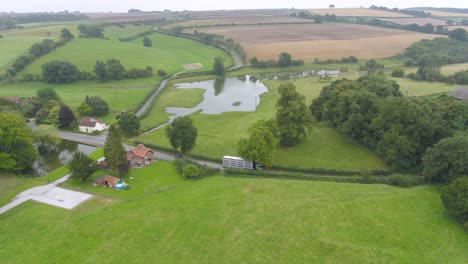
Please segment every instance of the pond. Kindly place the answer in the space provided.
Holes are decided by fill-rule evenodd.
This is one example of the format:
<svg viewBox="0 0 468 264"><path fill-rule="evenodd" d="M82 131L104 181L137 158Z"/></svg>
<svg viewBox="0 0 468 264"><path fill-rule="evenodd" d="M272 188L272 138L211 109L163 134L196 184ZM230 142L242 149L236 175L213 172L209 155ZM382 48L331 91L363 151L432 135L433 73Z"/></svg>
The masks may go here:
<svg viewBox="0 0 468 264"><path fill-rule="evenodd" d="M176 117L189 115L199 111L204 114L219 114L227 112L251 112L255 111L260 102L260 95L268 92L268 88L260 81L252 78L249 76L242 77L230 78L222 78L214 80L210 80L197 82L176 84L177 88L182 89L199 88L205 90L203 101L198 105L192 108L170 107L166 108L166 112L174 115L171 117L169 122L176 118Z"/></svg>
<svg viewBox="0 0 468 264"><path fill-rule="evenodd" d="M33 165L34 172L36 176L43 176L56 169L68 163L72 158L74 153L80 151L88 155L95 151L97 149L96 147L80 144L73 142L64 140L58 145L58 149L55 151L44 153L39 152L39 156Z"/></svg>

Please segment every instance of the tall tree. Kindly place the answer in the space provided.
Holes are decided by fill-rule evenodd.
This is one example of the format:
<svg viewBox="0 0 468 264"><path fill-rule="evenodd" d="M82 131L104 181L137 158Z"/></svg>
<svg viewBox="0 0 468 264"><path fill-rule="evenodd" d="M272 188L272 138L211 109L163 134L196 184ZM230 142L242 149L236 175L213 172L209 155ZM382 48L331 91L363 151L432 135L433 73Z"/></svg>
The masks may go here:
<svg viewBox="0 0 468 264"><path fill-rule="evenodd" d="M34 140L36 144L39 151L39 152L44 153L56 151L58 148L59 143L60 145L61 140L55 127L47 125L40 125L39 127L35 129L34 134Z"/></svg>
<svg viewBox="0 0 468 264"><path fill-rule="evenodd" d="M74 38L74 36L67 28L63 28L61 31L61 33L60 38L63 39L69 40Z"/></svg>
<svg viewBox="0 0 468 264"><path fill-rule="evenodd" d="M280 53L278 61L278 65L281 67L285 67L291 65L292 59L292 55L286 52L281 52L283 53Z"/></svg>
<svg viewBox="0 0 468 264"><path fill-rule="evenodd" d="M276 145L274 130L271 125L271 122L263 120L260 120L249 127L249 138L244 138L239 141L239 154L242 158L266 165L271 167L273 160L273 153L275 149Z"/></svg>
<svg viewBox="0 0 468 264"><path fill-rule="evenodd" d="M37 89L36 95L40 102L42 103L46 102L50 100L60 101L60 97L59 96L53 88L49 87L45 87L38 90Z"/></svg>
<svg viewBox="0 0 468 264"><path fill-rule="evenodd" d="M11 171L23 171L30 168L37 156L36 150L33 146L33 136L31 130L21 116L17 114L5 112L0 112L0 169Z"/></svg>
<svg viewBox="0 0 468 264"><path fill-rule="evenodd" d="M124 78L125 69L122 65L119 60L115 59L110 59L106 61L106 75L107 79L112 80L120 80Z"/></svg>
<svg viewBox="0 0 468 264"><path fill-rule="evenodd" d="M60 128L67 128L71 126L76 119L76 118L73 112L69 107L65 105L61 105L60 108L60 110L58 118L58 123Z"/></svg>
<svg viewBox="0 0 468 264"><path fill-rule="evenodd" d="M99 80L103 81L107 79L107 71L105 62L97 60L95 65L94 68L94 72L98 80Z"/></svg>
<svg viewBox="0 0 468 264"><path fill-rule="evenodd" d="M450 212L453 215L466 227L468 228L468 176L464 176L453 180L451 184L442 187L441 192L441 199L443 204Z"/></svg>
<svg viewBox="0 0 468 264"><path fill-rule="evenodd" d="M97 116L101 116L105 115L109 113L109 108L108 104L105 100L98 96L86 96L85 98L85 102L91 109L91 114Z"/></svg>
<svg viewBox="0 0 468 264"><path fill-rule="evenodd" d="M468 156L468 134L460 134L453 137L443 139L432 147L427 150L422 159L423 161L424 174L431 182L437 182L448 183L453 179L462 176L468 175L468 164L467 160Z"/></svg>
<svg viewBox="0 0 468 264"><path fill-rule="evenodd" d="M128 137L137 135L138 132L140 128L140 121L136 115L130 112L126 112L121 115L120 116L118 121L119 127L123 134Z"/></svg>
<svg viewBox="0 0 468 264"><path fill-rule="evenodd" d="M146 47L152 47L152 40L149 38L145 36L143 39L143 45Z"/></svg>
<svg viewBox="0 0 468 264"><path fill-rule="evenodd" d="M215 74L215 75L219 76L223 76L225 75L224 60L220 57L219 56L214 59L213 68L213 70Z"/></svg>
<svg viewBox="0 0 468 264"><path fill-rule="evenodd" d="M305 103L305 97L296 91L296 87L291 83L284 84L281 84L278 90L280 97L277 103L277 109L276 116L280 139L280 143L285 146L292 146L297 144L302 136L306 134L306 128L310 123L312 119Z"/></svg>
<svg viewBox="0 0 468 264"><path fill-rule="evenodd" d="M80 73L77 67L73 64L69 62L65 61L59 61L55 60L50 62L46 63L41 66L42 70L42 76L45 81L49 83L71 83L79 80Z"/></svg>
<svg viewBox="0 0 468 264"><path fill-rule="evenodd" d="M198 131L197 128L193 125L193 121L188 115L183 117L177 117L171 124L167 126L166 131L166 135L168 138L172 147L175 149L180 149L183 154L193 149L195 145L197 135Z"/></svg>
<svg viewBox="0 0 468 264"><path fill-rule="evenodd" d="M71 178L81 180L82 183L86 182L91 176L94 173L95 169L95 162L85 154L83 152L79 151L73 155L73 157L68 166L69 166L71 174Z"/></svg>
<svg viewBox="0 0 468 264"><path fill-rule="evenodd" d="M109 164L110 168L117 171L119 177L122 177L128 168L127 154L124 147L122 143L122 138L117 128L112 124L109 129L108 133L104 147L104 155L106 160Z"/></svg>

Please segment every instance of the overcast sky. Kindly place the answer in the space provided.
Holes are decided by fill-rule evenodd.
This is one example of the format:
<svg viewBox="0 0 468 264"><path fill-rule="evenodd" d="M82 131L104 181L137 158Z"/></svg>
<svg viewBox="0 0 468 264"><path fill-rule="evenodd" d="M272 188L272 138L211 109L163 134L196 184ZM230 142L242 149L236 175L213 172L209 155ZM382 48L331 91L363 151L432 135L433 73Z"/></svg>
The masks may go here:
<svg viewBox="0 0 468 264"><path fill-rule="evenodd" d="M343 1L345 0L331 1L291 0L238 0L232 1L210 0L126 0L0 0L0 12L30 12L59 11L66 10L70 11L93 12L109 11L116 12L125 12L131 8L135 8L147 11L160 11L165 9L176 10L205 10L228 9L246 9L269 8L324 8L333 3L337 8L342 7L357 7L362 6L367 7L371 5L380 5L390 7L397 7L402 8L420 6L451 7L468 8L468 4L466 0L443 1L437 0L414 0L410 1L406 0L387 1L377 0L369 1L365 0L357 1Z"/></svg>

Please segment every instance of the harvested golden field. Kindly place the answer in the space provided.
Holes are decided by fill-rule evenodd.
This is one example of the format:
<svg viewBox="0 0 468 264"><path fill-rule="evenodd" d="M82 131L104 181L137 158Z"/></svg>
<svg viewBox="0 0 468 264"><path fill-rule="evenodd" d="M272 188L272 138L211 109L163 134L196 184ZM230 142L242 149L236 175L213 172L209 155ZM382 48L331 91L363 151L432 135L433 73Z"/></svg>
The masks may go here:
<svg viewBox="0 0 468 264"><path fill-rule="evenodd" d="M422 26L430 23L431 24L435 26L442 25L446 25L447 22L445 20L430 18L392 18L390 19L381 19L383 20L402 25L418 24L418 25Z"/></svg>
<svg viewBox="0 0 468 264"><path fill-rule="evenodd" d="M294 58L312 61L316 58L323 59L337 59L348 56L355 56L361 59L378 58L382 58L394 55L401 52L415 42L422 39L431 39L438 36L413 32L358 25L344 24L325 24L315 25L279 25L232 27L219 27L215 28L199 29L200 32L204 32L218 34L232 38L241 43L250 57L256 56L260 59L264 60L269 59L277 59L278 54L282 52L288 52L292 54Z"/></svg>
<svg viewBox="0 0 468 264"><path fill-rule="evenodd" d="M460 28L464 29L468 31L468 26L449 26L447 27L449 30L453 30L459 28Z"/></svg>
<svg viewBox="0 0 468 264"><path fill-rule="evenodd" d="M392 12L380 10L376 10L364 8L337 8L335 9L315 9L309 10L311 13L323 15L328 14L334 14L337 16L360 17L391 17L389 18L396 17L411 17L411 16L395 12Z"/></svg>
<svg viewBox="0 0 468 264"><path fill-rule="evenodd" d="M449 12L439 11L429 10L425 10L423 11L428 12L432 14L432 16L443 17L468 17L468 13L457 13Z"/></svg>
<svg viewBox="0 0 468 264"><path fill-rule="evenodd" d="M313 23L313 21L308 19L302 19L290 17L250 17L244 18L239 18L214 19L205 19L185 21L177 23L167 25L162 27L164 29L169 29L174 28L179 26L182 27L206 27L218 25L243 25L250 24L248 25L257 24L278 24L285 23L283 24L294 23Z"/></svg>

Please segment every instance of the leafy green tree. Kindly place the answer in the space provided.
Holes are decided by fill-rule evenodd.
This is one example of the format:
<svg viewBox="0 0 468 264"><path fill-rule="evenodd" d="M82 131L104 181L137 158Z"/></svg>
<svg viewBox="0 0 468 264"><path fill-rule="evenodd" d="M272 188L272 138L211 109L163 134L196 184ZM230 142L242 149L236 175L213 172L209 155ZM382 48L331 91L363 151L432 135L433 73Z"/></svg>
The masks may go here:
<svg viewBox="0 0 468 264"><path fill-rule="evenodd" d="M73 156L73 157L68 166L69 166L71 174L71 178L74 179L81 180L82 183L86 182L91 176L95 171L96 166L94 161L81 151L77 151Z"/></svg>
<svg viewBox="0 0 468 264"><path fill-rule="evenodd" d="M118 122L120 131L124 134L123 135L128 137L137 135L140 128L140 121L136 115L130 112L125 112L119 116Z"/></svg>
<svg viewBox="0 0 468 264"><path fill-rule="evenodd" d="M433 182L438 182L447 183L456 178L461 176L468 175L468 164L467 160L468 156L468 135L464 134L460 134L447 138L443 139L432 147L427 150L422 158L423 162L423 172L427 179Z"/></svg>
<svg viewBox="0 0 468 264"><path fill-rule="evenodd" d="M58 124L60 128L69 128L76 120L76 118L73 112L69 107L65 105L61 105L60 108L60 110L58 118Z"/></svg>
<svg viewBox="0 0 468 264"><path fill-rule="evenodd" d="M17 114L6 112L0 112L0 170L14 171L18 172L27 170L31 167L37 157L37 152L33 145L33 136L31 130L21 116Z"/></svg>
<svg viewBox="0 0 468 264"><path fill-rule="evenodd" d="M46 102L50 100L60 101L60 97L59 96L53 88L49 87L44 87L46 88L39 88L41 89L37 90L36 95L40 102L42 103Z"/></svg>
<svg viewBox="0 0 468 264"><path fill-rule="evenodd" d="M106 101L100 97L98 96L86 96L85 98L85 102L91 109L91 114L97 116L101 116L105 115L109 113L109 107Z"/></svg>
<svg viewBox="0 0 468 264"><path fill-rule="evenodd" d="M198 131L196 127L193 124L193 120L188 116L183 117L177 117L172 123L167 126L166 131L166 135L170 142L171 146L175 149L180 149L183 154L193 149L195 145Z"/></svg>
<svg viewBox="0 0 468 264"><path fill-rule="evenodd" d="M271 127L271 124L264 120L260 120L249 127L249 138L244 138L239 141L239 154L242 158L266 165L271 166L273 162L273 153L275 149L276 145L276 141L274 131L275 129Z"/></svg>
<svg viewBox="0 0 468 264"><path fill-rule="evenodd" d="M106 61L106 79L111 80L120 80L124 78L125 69L122 65L119 60L115 59L111 59Z"/></svg>
<svg viewBox="0 0 468 264"><path fill-rule="evenodd" d="M449 35L451 39L452 38L461 41L466 41L468 38L468 34L466 30L462 28L458 28L453 30L451 30Z"/></svg>
<svg viewBox="0 0 468 264"><path fill-rule="evenodd" d="M71 32L71 31L66 28L63 28L61 31L60 39L61 37L61 39L65 39L69 40L74 38L74 36Z"/></svg>
<svg viewBox="0 0 468 264"><path fill-rule="evenodd" d="M99 80L103 81L107 79L107 71L105 62L97 60L95 65L94 68L94 72L98 80Z"/></svg>
<svg viewBox="0 0 468 264"><path fill-rule="evenodd" d="M292 58L291 54L284 52L283 52L279 54L278 64L281 68L282 67L290 66L292 62Z"/></svg>
<svg viewBox="0 0 468 264"><path fill-rule="evenodd" d="M200 176L200 171L198 167L196 165L192 164L188 164L183 167L183 173L182 173L184 177L189 178L196 178Z"/></svg>
<svg viewBox="0 0 468 264"><path fill-rule="evenodd" d="M143 45L146 47L152 47L152 40L149 38L148 37L144 37L143 40Z"/></svg>
<svg viewBox="0 0 468 264"><path fill-rule="evenodd" d="M98 26L94 25L80 25L79 24L78 29L80 32L80 37L89 38L104 38L104 29Z"/></svg>
<svg viewBox="0 0 468 264"><path fill-rule="evenodd" d="M49 62L42 65L42 76L44 80L48 83L71 83L79 80L80 73L77 67L73 64L69 62L63 61L59 61L56 60Z"/></svg>
<svg viewBox="0 0 468 264"><path fill-rule="evenodd" d="M305 97L296 91L296 87L291 83L286 83L279 86L278 90L280 97L276 104L277 108L276 117L280 139L280 143L285 146L292 146L297 144L302 136L306 135L306 129L312 119L305 103Z"/></svg>
<svg viewBox="0 0 468 264"><path fill-rule="evenodd" d="M122 138L120 134L118 129L112 124L109 129L108 133L104 147L104 155L111 169L118 171L118 176L121 177L128 171L127 153L122 143Z"/></svg>
<svg viewBox="0 0 468 264"><path fill-rule="evenodd" d="M457 220L461 222L465 227L468 227L468 178L467 176L461 177L454 180L448 185L442 187L441 192L441 199L444 206L448 209L451 214L455 216Z"/></svg>
<svg viewBox="0 0 468 264"><path fill-rule="evenodd" d="M399 68L395 68L397 69L392 70L391 76L394 77L404 77L405 73L403 69Z"/></svg>
<svg viewBox="0 0 468 264"><path fill-rule="evenodd" d="M88 116L92 115L92 109L87 103L83 102L78 108L77 110L81 117Z"/></svg>
<svg viewBox="0 0 468 264"><path fill-rule="evenodd" d="M384 68L384 65L378 64L375 59L370 59L372 60L367 61L365 65L364 69L367 70L368 74L373 74L380 70Z"/></svg>
<svg viewBox="0 0 468 264"><path fill-rule="evenodd" d="M60 137L59 137L57 129L55 127L48 125L40 125L39 127L35 129L34 134L34 140L36 144L39 151L39 152L44 153L52 152L58 150L58 147L61 141Z"/></svg>
<svg viewBox="0 0 468 264"><path fill-rule="evenodd" d="M219 76L223 76L225 75L225 71L224 60L220 57L219 56L214 59L213 70L215 74L215 75Z"/></svg>

